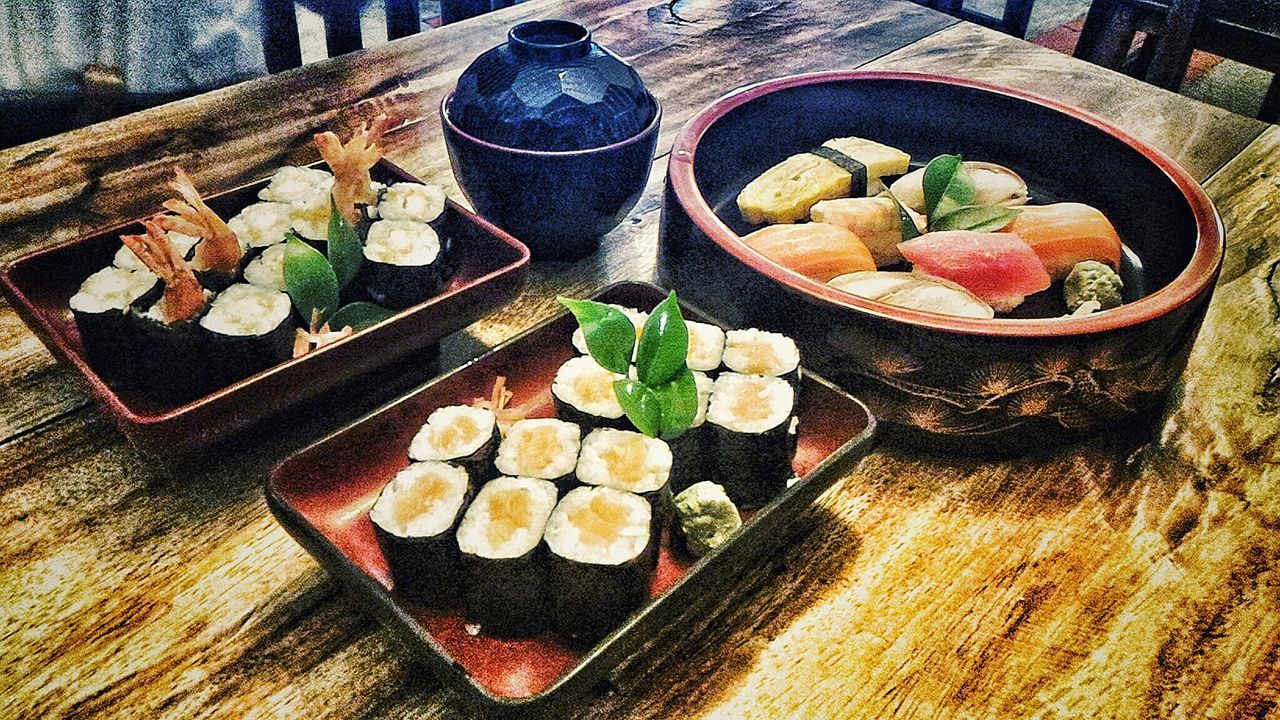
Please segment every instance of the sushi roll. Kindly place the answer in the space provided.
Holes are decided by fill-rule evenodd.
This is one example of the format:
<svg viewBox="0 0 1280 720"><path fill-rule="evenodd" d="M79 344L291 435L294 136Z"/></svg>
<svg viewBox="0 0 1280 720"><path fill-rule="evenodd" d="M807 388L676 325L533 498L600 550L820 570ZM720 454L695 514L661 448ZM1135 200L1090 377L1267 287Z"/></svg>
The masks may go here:
<svg viewBox="0 0 1280 720"><path fill-rule="evenodd" d="M139 270L130 270L110 265L88 277L68 302L88 361L98 373L109 379L126 380L133 345L130 331L129 309L139 305L150 305L158 298L161 287L158 277L144 267Z"/></svg>
<svg viewBox="0 0 1280 720"><path fill-rule="evenodd" d="M672 494L678 493L692 485L705 479L711 471L707 464L710 453L710 431L705 421L710 397L714 383L705 373L694 371L693 374L698 393L698 405L695 417L689 428L678 436L667 441L673 458L670 480Z"/></svg>
<svg viewBox="0 0 1280 720"><path fill-rule="evenodd" d="M574 471L577 464L581 441L581 431L577 425L557 419L524 419L513 423L499 446L495 464L499 474L529 477L552 481L560 488L566 490L574 484Z"/></svg>
<svg viewBox="0 0 1280 720"><path fill-rule="evenodd" d="M463 573L464 605L468 622L480 625L483 631L500 636L519 636L537 633L545 626L546 576L542 545L546 524L557 502L557 489L552 482L524 477L498 477L482 487L465 513L456 533Z"/></svg>
<svg viewBox="0 0 1280 720"><path fill-rule="evenodd" d="M669 516L670 494L670 478L673 462L672 451L665 441L637 432L602 428L590 432L583 440L576 473L579 482L586 485L607 487L634 493L643 497L653 509L655 532L659 531Z"/></svg>
<svg viewBox="0 0 1280 720"><path fill-rule="evenodd" d="M286 235L292 227L292 209L289 204L278 202L260 202L248 206L227 222L228 226L236 235L242 246L247 250L259 250L286 241Z"/></svg>
<svg viewBox="0 0 1280 720"><path fill-rule="evenodd" d="M443 189L439 186L416 183L402 182L390 185L381 192L377 205L369 208L368 213L371 217L389 220L407 220L425 223L434 222L444 211L446 198Z"/></svg>
<svg viewBox="0 0 1280 720"><path fill-rule="evenodd" d="M608 305L626 315L636 329L637 342L649 317L648 313L631 308L610 304ZM585 355L589 352L582 329L580 327L575 329L571 339L572 344L578 352Z"/></svg>
<svg viewBox="0 0 1280 720"><path fill-rule="evenodd" d="M725 372L715 380L707 411L707 421L711 428L712 464L729 496L739 508L750 509L762 506L787 487L787 482L793 474L792 463L796 445L796 426L794 410L795 393L791 385L781 378Z"/></svg>
<svg viewBox="0 0 1280 720"><path fill-rule="evenodd" d="M324 170L291 166L286 166L279 169L258 195L262 201L287 204L289 210L290 224L293 230L304 238L314 241L327 242L330 213L330 196L335 180L332 174Z"/></svg>
<svg viewBox="0 0 1280 720"><path fill-rule="evenodd" d="M291 357L295 326L290 297L285 293L239 282L218 294L199 323L212 357L216 362L211 363L214 382L219 386L226 385L270 367Z"/></svg>
<svg viewBox="0 0 1280 720"><path fill-rule="evenodd" d="M686 359L686 363L690 370L697 372L713 372L721 365L725 344L725 331L716 325L691 321L686 321L689 339Z"/></svg>
<svg viewBox="0 0 1280 720"><path fill-rule="evenodd" d="M245 282L260 287L281 292L286 291L287 287L284 276L284 261L287 244L279 243L266 248L255 258L246 265L243 275Z"/></svg>
<svg viewBox="0 0 1280 720"><path fill-rule="evenodd" d="M222 218L204 202L189 176L180 167L175 169L175 180L169 185L180 197L165 201L163 205L171 214L156 215L153 222L164 230L181 232L187 235L198 236L203 239L195 246L194 254L189 264L201 286L214 291L221 291L238 280L246 257L241 241Z"/></svg>
<svg viewBox="0 0 1280 720"><path fill-rule="evenodd" d="M800 356L795 341L782 334L753 329L727 331L723 361L726 368L735 373L779 377L793 384L798 384L800 377Z"/></svg>
<svg viewBox="0 0 1280 720"><path fill-rule="evenodd" d="M498 475L494 462L501 438L494 413L487 409L463 405L441 407L432 412L425 423L412 440L409 449L409 457L415 461L447 461L465 468L474 483L482 484Z"/></svg>
<svg viewBox="0 0 1280 720"><path fill-rule="evenodd" d="M375 302L386 307L397 309L407 308L439 293L453 273L447 238L441 238L429 224L406 220L379 220L370 226L364 248L364 262L361 267L364 285Z"/></svg>
<svg viewBox="0 0 1280 720"><path fill-rule="evenodd" d="M174 246L179 255L189 262L193 258L196 246L200 241L199 237L175 231L170 231L165 234L169 240ZM131 249L122 244L113 258L113 265L122 269L148 271L145 265Z"/></svg>
<svg viewBox="0 0 1280 720"><path fill-rule="evenodd" d="M469 492L469 479L466 470L441 462L415 462L398 473L382 490L369 514L377 540L390 568L394 589L431 604L444 604L456 597L461 574L459 550L455 535Z"/></svg>
<svg viewBox="0 0 1280 720"><path fill-rule="evenodd" d="M556 373L551 388L557 418L579 425L585 432L600 427L624 428L630 427L614 388L614 383L626 378L601 366L588 355L573 357L560 366Z"/></svg>
<svg viewBox="0 0 1280 720"><path fill-rule="evenodd" d="M584 642L595 642L616 628L648 598L657 545L651 528L653 521L649 504L637 495L607 487L579 487L567 493L556 506L546 525L545 540L549 553L548 582L551 615L555 629L564 636Z"/></svg>

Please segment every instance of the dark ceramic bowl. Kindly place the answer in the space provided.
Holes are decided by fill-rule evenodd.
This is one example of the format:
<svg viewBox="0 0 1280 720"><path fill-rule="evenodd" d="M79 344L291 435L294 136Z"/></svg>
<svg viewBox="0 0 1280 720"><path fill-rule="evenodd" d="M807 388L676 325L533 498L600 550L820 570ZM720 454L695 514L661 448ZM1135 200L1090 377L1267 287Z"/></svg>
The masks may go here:
<svg viewBox="0 0 1280 720"><path fill-rule="evenodd" d="M806 354L804 361L864 399L893 436L959 449L1017 451L1091 433L1156 406L1182 372L1221 265L1225 239L1219 216L1196 181L1166 156L1094 115L1030 94L972 81L911 73L831 72L778 79L735 91L702 110L681 132L672 151L663 213L661 276L684 296L735 325L754 324L795 334ZM836 136L861 135L902 148L918 160L951 152L1008 166L1026 178L1033 197L1081 201L1099 208L1111 219L1131 252L1128 271L1141 296L1117 309L1081 318L974 320L898 308L847 294L784 269L743 245L732 227L741 224L734 199L746 182L785 157Z"/></svg>
<svg viewBox="0 0 1280 720"><path fill-rule="evenodd" d="M638 200L649 178L662 112L656 97L648 95L654 107L651 121L639 133L623 141L596 148L570 151L528 150L489 143L460 129L454 122L449 108L455 94L451 93L442 101L440 112L448 154L456 180L476 211L528 245L535 259L572 260L590 255L598 248L600 237L619 224Z"/></svg>

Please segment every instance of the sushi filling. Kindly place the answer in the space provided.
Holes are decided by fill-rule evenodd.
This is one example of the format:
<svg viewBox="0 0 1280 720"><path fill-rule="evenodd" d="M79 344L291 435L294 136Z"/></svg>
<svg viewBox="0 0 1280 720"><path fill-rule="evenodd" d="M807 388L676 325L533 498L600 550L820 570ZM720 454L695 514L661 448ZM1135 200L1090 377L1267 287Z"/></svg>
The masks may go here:
<svg viewBox="0 0 1280 720"><path fill-rule="evenodd" d="M153 288L157 282L157 277L148 270L130 270L112 266L96 272L84 281L76 294L71 297L69 304L71 309L85 313L100 313L114 310L122 312Z"/></svg>
<svg viewBox="0 0 1280 720"><path fill-rule="evenodd" d="M370 226L364 250L364 256L371 261L385 264L401 266L426 266L435 262L440 253L441 246L439 238L435 231L427 224L408 220L380 220Z"/></svg>
<svg viewBox="0 0 1280 720"><path fill-rule="evenodd" d="M670 448L664 441L635 432L602 428L590 432L583 441L577 469L578 480L587 485L604 486L636 493L647 493L660 489L668 482L673 460Z"/></svg>
<svg viewBox="0 0 1280 720"><path fill-rule="evenodd" d="M236 235L242 247L261 248L284 242L292 226L292 208L288 203L274 202L261 202L249 206L227 221L227 225Z"/></svg>
<svg viewBox="0 0 1280 720"><path fill-rule="evenodd" d="M411 442L409 450L410 457L415 460L449 460L468 457L480 449L493 435L496 419L491 410L467 406L447 406L433 412Z"/></svg>
<svg viewBox="0 0 1280 720"><path fill-rule="evenodd" d="M112 262L116 267L127 270L134 270L150 272L146 266L130 248L122 245L117 251ZM201 238L170 230L166 235L181 257L189 260L192 248L200 242Z"/></svg>
<svg viewBox="0 0 1280 720"><path fill-rule="evenodd" d="M794 341L785 335L754 329L732 330L726 333L726 342L723 357L724 365L734 372L755 375L782 376L795 371L799 364L799 351Z"/></svg>
<svg viewBox="0 0 1280 720"><path fill-rule="evenodd" d="M287 294L253 285L241 283L231 286L217 296L199 324L206 329L225 336L259 336L268 334L288 319L292 309L291 301Z"/></svg>
<svg viewBox="0 0 1280 720"><path fill-rule="evenodd" d="M453 524L465 500L468 487L468 477L465 470L439 462L420 462L412 464L399 472L380 494L370 513L370 519L388 533L401 537L433 537L449 529Z"/></svg>
<svg viewBox="0 0 1280 720"><path fill-rule="evenodd" d="M555 485L547 481L528 478L500 477L484 485L468 509L457 531L458 546L462 552L484 558L493 559L519 558L534 550L543 537L547 521L556 504L557 492Z"/></svg>
<svg viewBox="0 0 1280 720"><path fill-rule="evenodd" d="M267 289L284 292L287 288L284 278L284 263L286 244L278 243L267 248L244 268L244 280L253 285Z"/></svg>
<svg viewBox="0 0 1280 720"><path fill-rule="evenodd" d="M636 329L637 342L642 334L644 326L650 314L635 309L611 304L607 305L625 314ZM585 335L580 327L574 330L571 340L572 344L579 353L589 354L589 350L586 344Z"/></svg>
<svg viewBox="0 0 1280 720"><path fill-rule="evenodd" d="M334 177L329 172L319 169L290 166L280 168L272 177L268 185L257 193L261 200L274 202L291 203L307 199L319 189L326 193L333 187Z"/></svg>
<svg viewBox="0 0 1280 720"><path fill-rule="evenodd" d="M614 419L621 418L624 413L613 386L616 381L626 379L623 375L612 372L601 366L588 356L579 356L566 361L557 371L552 386L552 391L556 397L583 412L593 416Z"/></svg>
<svg viewBox="0 0 1280 720"><path fill-rule="evenodd" d="M763 433L777 427L792 416L794 401L794 388L781 378L724 373L715 380L707 412L707 420L714 424L735 432L755 434Z"/></svg>
<svg viewBox="0 0 1280 720"><path fill-rule="evenodd" d="M560 478L572 473L577 463L581 440L578 425L554 419L525 419L512 424L500 446L495 463L498 471L506 475L516 475L550 480Z"/></svg>
<svg viewBox="0 0 1280 720"><path fill-rule="evenodd" d="M395 183L386 188L376 208L372 209L370 215L388 220L406 220L424 223L432 222L440 216L445 206L445 195L441 187L416 183Z"/></svg>
<svg viewBox="0 0 1280 720"><path fill-rule="evenodd" d="M558 556L578 562L602 565L621 565L639 556L649 543L652 512L649 503L637 495L607 487L580 487L568 492L555 508L546 525L545 538L549 549Z"/></svg>
<svg viewBox="0 0 1280 720"><path fill-rule="evenodd" d="M704 372L714 370L720 366L724 352L726 335L722 329L714 325L689 321L685 324L688 329L689 340L686 361L687 365L691 370Z"/></svg>
<svg viewBox="0 0 1280 720"><path fill-rule="evenodd" d="M299 194L297 198L288 202L290 210L290 221L293 228L300 236L311 240L328 241L328 226L331 214L331 192L329 186L313 187L313 188Z"/></svg>

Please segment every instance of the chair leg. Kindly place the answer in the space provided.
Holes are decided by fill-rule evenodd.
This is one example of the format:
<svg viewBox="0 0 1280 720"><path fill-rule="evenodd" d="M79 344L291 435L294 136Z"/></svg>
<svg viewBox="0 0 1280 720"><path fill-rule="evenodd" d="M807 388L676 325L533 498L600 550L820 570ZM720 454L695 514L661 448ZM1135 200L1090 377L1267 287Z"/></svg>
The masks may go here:
<svg viewBox="0 0 1280 720"><path fill-rule="evenodd" d="M263 44L265 63L269 72L273 73L302 66L302 56L294 0L263 0Z"/></svg>
<svg viewBox="0 0 1280 720"><path fill-rule="evenodd" d="M1026 38L1027 31L1033 6L1035 0L1006 0L1003 16L1003 26L1004 32L1022 39Z"/></svg>
<svg viewBox="0 0 1280 720"><path fill-rule="evenodd" d="M1136 33L1135 17L1132 8L1118 5L1112 7L1101 32L1094 43L1093 51L1085 59L1095 64L1112 69L1119 69L1131 49Z"/></svg>
<svg viewBox="0 0 1280 720"><path fill-rule="evenodd" d="M1097 43L1106 27L1108 17L1112 7L1110 0L1093 0L1089 7L1081 32L1073 53L1074 58L1090 61L1096 49Z"/></svg>
<svg viewBox="0 0 1280 720"><path fill-rule="evenodd" d="M1191 41L1192 33L1200 14L1200 0L1172 0L1164 32L1154 39L1149 37L1146 42L1154 42L1149 67L1144 74L1144 79L1153 85L1175 91L1179 89L1184 78L1194 49Z"/></svg>
<svg viewBox="0 0 1280 720"><path fill-rule="evenodd" d="M1258 116L1263 121L1274 124L1280 123L1280 73L1276 73L1265 96L1261 109Z"/></svg>
<svg viewBox="0 0 1280 720"><path fill-rule="evenodd" d="M388 39L396 39L409 36L418 33L421 29L419 0L386 0Z"/></svg>
<svg viewBox="0 0 1280 720"><path fill-rule="evenodd" d="M362 3L345 1L329 3L324 16L327 49L329 57L336 57L362 48L363 44L359 20Z"/></svg>

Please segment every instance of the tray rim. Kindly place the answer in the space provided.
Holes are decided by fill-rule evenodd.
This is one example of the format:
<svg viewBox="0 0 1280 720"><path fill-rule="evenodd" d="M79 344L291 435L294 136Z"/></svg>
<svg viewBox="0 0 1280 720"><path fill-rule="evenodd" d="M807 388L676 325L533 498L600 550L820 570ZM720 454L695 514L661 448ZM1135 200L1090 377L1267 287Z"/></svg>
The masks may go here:
<svg viewBox="0 0 1280 720"><path fill-rule="evenodd" d="M93 398L123 423L142 429L158 427L225 399L245 388L302 363L325 356L334 348L342 347L369 331L402 321L410 314L429 310L432 306L466 292L484 287L498 278L527 269L531 256L526 245L488 220L446 196L446 212L455 212L461 221L477 225L479 229L516 253L515 259L454 290L440 293L420 303L396 312L392 317L298 358L291 358L229 385L158 413L139 413L122 401L119 395L87 361L83 354L73 351L65 335L44 321L37 306L14 279L14 274L24 265L118 232L140 222L145 216L82 234L76 237L25 253L0 265L0 289L26 325L59 361L75 370ZM377 166L404 181L422 182L392 161L382 157ZM207 201L243 191L268 179L260 178L228 189L202 196ZM302 167L314 167L324 162L317 161ZM232 436L243 427L228 434Z"/></svg>
<svg viewBox="0 0 1280 720"><path fill-rule="evenodd" d="M373 615L394 617L396 627L386 628L396 635L406 632L432 650L427 658L437 671L445 671L463 683L475 698L505 710L529 709L558 701L566 689L583 681L582 673L615 647L645 616L666 605L670 596L689 586L699 571L741 545L742 536L698 559L681 578L584 653L580 661L541 692L525 697L515 698L494 695L456 662L377 580L367 574L293 506L281 497L276 482L297 459L356 427L419 397L439 384L533 334L538 333L569 315L566 309L504 341L453 370L436 377L293 452L274 465L263 484L267 505L279 523L339 584L373 595ZM807 507L872 450L878 438L878 422L864 402L820 375L804 368L802 375L858 407L866 417L866 426L827 456L807 474L760 509L744 527L755 527L793 504L802 502ZM651 282L625 280L605 285L590 295L595 299L619 289L640 288L666 293L665 289ZM717 319L681 299L681 306L702 316L702 320L724 327ZM599 672L595 680L613 671L615 667L590 669ZM418 659L426 654L411 647L407 649ZM624 654L631 655L641 647L637 644Z"/></svg>

